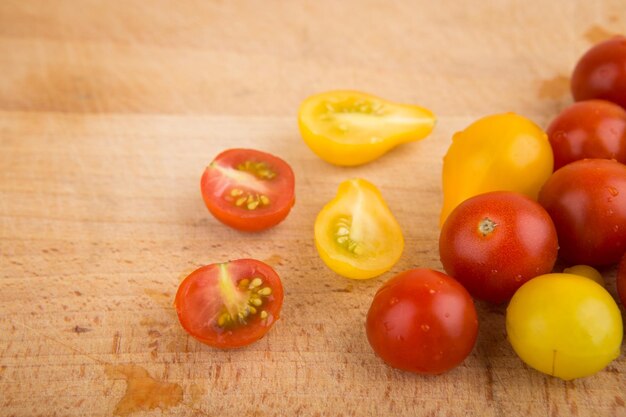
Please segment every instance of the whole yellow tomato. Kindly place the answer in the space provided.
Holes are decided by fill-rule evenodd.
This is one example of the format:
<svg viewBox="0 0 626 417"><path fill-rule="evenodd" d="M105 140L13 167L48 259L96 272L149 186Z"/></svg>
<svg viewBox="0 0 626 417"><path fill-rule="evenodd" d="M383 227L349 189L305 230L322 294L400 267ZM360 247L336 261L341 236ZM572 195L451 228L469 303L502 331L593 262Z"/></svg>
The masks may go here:
<svg viewBox="0 0 626 417"><path fill-rule="evenodd" d="M544 373L566 380L587 376L596 373L619 356L623 333L622 319L618 306L610 294L590 277L563 273L554 273L540 276L530 280L519 289L512 298L506 312L506 326L508 338L513 348L520 358L530 366Z"/></svg>
<svg viewBox="0 0 626 417"><path fill-rule="evenodd" d="M443 206L440 218L440 226L457 205L470 197L492 191L516 191L536 200L541 187L550 176L553 169L553 154L547 135L533 122L519 115L512 113L505 113L485 117L475 122L464 130L455 134L443 162Z"/></svg>
<svg viewBox="0 0 626 417"><path fill-rule="evenodd" d="M363 164L378 158L391 149L403 143L423 139L434 129L435 117L431 111L419 106L395 103L372 95L354 91L331 91L309 97L302 104L299 111L298 120L301 133L305 142L320 158L335 165L348 166Z"/></svg>

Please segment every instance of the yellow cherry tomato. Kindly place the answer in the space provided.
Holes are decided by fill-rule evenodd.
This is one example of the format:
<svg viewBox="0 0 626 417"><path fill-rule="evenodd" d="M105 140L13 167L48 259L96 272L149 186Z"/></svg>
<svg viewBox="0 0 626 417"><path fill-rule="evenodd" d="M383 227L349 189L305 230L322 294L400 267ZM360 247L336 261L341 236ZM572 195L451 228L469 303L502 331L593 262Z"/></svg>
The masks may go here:
<svg viewBox="0 0 626 417"><path fill-rule="evenodd" d="M372 95L354 91L331 91L309 97L301 105L298 118L300 130L305 143L322 159L333 164L343 166L351 166L363 164L378 158L391 149L400 144L425 138L434 129L435 117L431 111L418 106L394 103Z"/></svg>
<svg viewBox="0 0 626 417"><path fill-rule="evenodd" d="M619 308L609 293L601 286L589 278L571 274L560 274L556 273L539 276L525 283L513 296L506 312L506 327L509 341L520 358L531 367L544 373L566 380L587 376L599 371L619 356L623 333L623 325Z"/></svg>
<svg viewBox="0 0 626 417"><path fill-rule="evenodd" d="M564 269L563 272L564 273L577 275L588 278L601 285L604 286L605 282L603 277L598 270L590 266L586 265L576 265Z"/></svg>
<svg viewBox="0 0 626 417"><path fill-rule="evenodd" d="M540 189L552 173L553 165L553 156L551 147L546 134L532 121L513 113L507 113L488 116L478 120L462 131L455 134L443 162L443 206L440 218L441 227L451 211L459 204L470 197L492 191L516 191L536 200Z"/></svg>
<svg viewBox="0 0 626 417"><path fill-rule="evenodd" d="M325 205L316 218L314 229L315 244L322 260L330 269L343 276L355 279L365 279L375 277L389 270L399 259L405 246L401 228L383 199L379 190L371 183L362 179L351 179L341 183L334 199Z"/></svg>

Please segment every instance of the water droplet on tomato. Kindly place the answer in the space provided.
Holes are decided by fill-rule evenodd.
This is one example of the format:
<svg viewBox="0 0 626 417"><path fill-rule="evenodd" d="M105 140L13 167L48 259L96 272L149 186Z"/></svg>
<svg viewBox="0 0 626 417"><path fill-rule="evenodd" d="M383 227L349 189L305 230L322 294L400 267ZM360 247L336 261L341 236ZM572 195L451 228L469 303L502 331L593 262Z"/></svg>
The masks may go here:
<svg viewBox="0 0 626 417"><path fill-rule="evenodd" d="M422 331L427 332L430 330L430 326L427 324L422 324L421 327Z"/></svg>
<svg viewBox="0 0 626 417"><path fill-rule="evenodd" d="M390 305L394 305L398 303L399 301L400 300L396 297L392 297L389 302Z"/></svg>

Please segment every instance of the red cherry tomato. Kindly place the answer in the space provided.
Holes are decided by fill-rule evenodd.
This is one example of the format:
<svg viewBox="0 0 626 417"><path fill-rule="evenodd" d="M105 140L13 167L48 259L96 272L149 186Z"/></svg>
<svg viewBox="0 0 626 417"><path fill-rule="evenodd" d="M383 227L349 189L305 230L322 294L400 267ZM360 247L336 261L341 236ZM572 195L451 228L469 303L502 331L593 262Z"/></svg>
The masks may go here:
<svg viewBox="0 0 626 417"><path fill-rule="evenodd" d="M283 290L281 282L275 271L265 263L252 259L240 259L228 262L204 266L194 271L182 281L176 294L175 305L179 320L182 326L191 336L208 345L219 348L233 348L248 345L263 337L279 317L283 299Z"/></svg>
<svg viewBox="0 0 626 417"><path fill-rule="evenodd" d="M455 208L444 224L439 239L440 258L446 272L458 281L475 297L495 303L499 303L509 300L518 288L527 281L539 275L551 272L557 257L558 245L555 227L547 212L535 201L519 193L502 191L483 194L468 199Z"/></svg>
<svg viewBox="0 0 626 417"><path fill-rule="evenodd" d="M368 340L376 354L392 367L423 374L438 374L449 370L461 363L470 353L475 343L478 327L477 315L472 299L468 293L457 281L442 273L428 269L415 269L401 273L384 284L376 294L367 315L366 328Z"/></svg>
<svg viewBox="0 0 626 417"><path fill-rule="evenodd" d="M626 308L626 253L625 253L620 263L617 275L617 289L620 300L623 307Z"/></svg>
<svg viewBox="0 0 626 417"><path fill-rule="evenodd" d="M617 36L613 38L595 45L583 55L577 64L572 75L571 84L572 93L576 101L595 99L605 99L626 108L626 38L622 36Z"/></svg>
<svg viewBox="0 0 626 417"><path fill-rule="evenodd" d="M552 122L547 130L554 156L554 170L574 161L587 158L614 159L622 163L626 163L626 110L616 104L602 100L589 100L575 103L562 111Z"/></svg>
<svg viewBox="0 0 626 417"><path fill-rule="evenodd" d="M242 231L260 231L276 225L286 217L295 201L295 184L293 171L285 161L268 153L250 149L230 149L219 154L206 169L201 180L201 190L204 201L210 212L219 220L225 224Z"/></svg>
<svg viewBox="0 0 626 417"><path fill-rule="evenodd" d="M556 171L548 180L540 191L539 202L549 213L556 227L561 257L570 264L582 264L596 266L609 265L617 262L626 250L626 166L615 161L602 159L586 159L569 164Z"/></svg>

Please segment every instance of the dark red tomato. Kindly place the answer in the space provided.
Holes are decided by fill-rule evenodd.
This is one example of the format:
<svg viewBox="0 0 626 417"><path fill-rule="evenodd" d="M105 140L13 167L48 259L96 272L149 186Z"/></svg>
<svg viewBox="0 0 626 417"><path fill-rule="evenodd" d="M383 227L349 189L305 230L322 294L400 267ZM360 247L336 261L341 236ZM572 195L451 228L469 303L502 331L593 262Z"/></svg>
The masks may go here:
<svg viewBox="0 0 626 417"><path fill-rule="evenodd" d="M616 283L617 283L617 289L620 300L623 308L626 308L626 252L623 256L619 266Z"/></svg>
<svg viewBox="0 0 626 417"><path fill-rule="evenodd" d="M602 100L589 100L575 103L562 111L552 122L547 130L554 156L554 166L555 170L567 164L577 160L589 158L614 159L622 163L626 163L626 110L616 104Z"/></svg>
<svg viewBox="0 0 626 417"><path fill-rule="evenodd" d="M626 108L626 38L622 36L617 36L613 38L595 45L581 57L574 70L571 81L571 87L573 96L576 101L595 99L605 99Z"/></svg>
<svg viewBox="0 0 626 417"><path fill-rule="evenodd" d="M549 213L556 227L560 249L559 254L567 263L600 266L617 263L626 249L626 166L615 161L602 159L586 159L569 164L556 171L544 185L539 194L539 202Z"/></svg>
<svg viewBox="0 0 626 417"><path fill-rule="evenodd" d="M469 355L476 341L478 326L477 316L472 299L469 294L457 281L442 273L428 269L414 269L402 273L385 283L376 294L367 315L366 328L368 340L376 354L392 367L422 374L438 374L450 370L459 364Z"/></svg>
<svg viewBox="0 0 626 417"><path fill-rule="evenodd" d="M283 290L281 282L275 271L265 263L252 259L241 259L223 263L213 264L199 268L186 277L179 286L175 300L175 306L181 326L192 336L207 345L219 348L234 348L248 345L263 337L279 317L283 299Z"/></svg>
<svg viewBox="0 0 626 417"><path fill-rule="evenodd" d="M201 190L204 201L210 212L219 220L225 224L242 231L260 231L276 225L287 216L295 201L295 184L293 171L285 161L268 153L250 149L230 149L219 154L206 169L201 180Z"/></svg>
<svg viewBox="0 0 626 417"><path fill-rule="evenodd" d="M520 286L536 276L551 272L557 257L558 247L555 227L547 212L535 201L519 193L502 191L482 194L466 200L454 209L442 227L439 242L440 259L446 272L457 280L475 297L495 303L500 303L509 300Z"/></svg>

